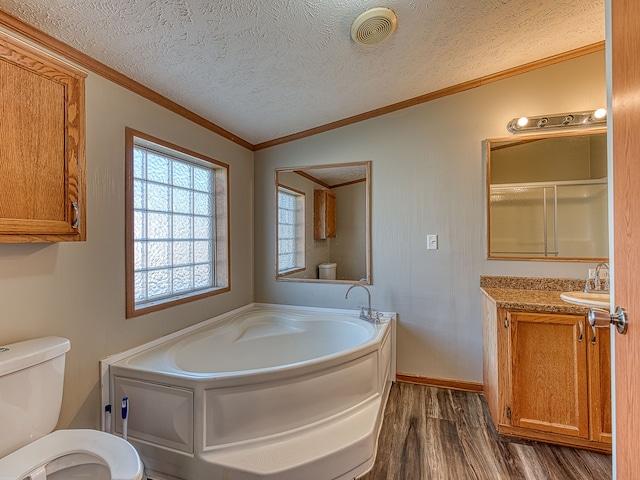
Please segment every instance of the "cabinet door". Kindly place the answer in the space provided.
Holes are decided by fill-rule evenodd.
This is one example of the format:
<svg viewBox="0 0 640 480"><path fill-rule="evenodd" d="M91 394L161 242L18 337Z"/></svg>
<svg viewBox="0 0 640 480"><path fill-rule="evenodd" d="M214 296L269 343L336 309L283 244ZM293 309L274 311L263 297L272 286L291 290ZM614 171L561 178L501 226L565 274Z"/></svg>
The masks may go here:
<svg viewBox="0 0 640 480"><path fill-rule="evenodd" d="M84 73L4 34L0 33L0 242L39 242L84 240Z"/></svg>
<svg viewBox="0 0 640 480"><path fill-rule="evenodd" d="M590 439L607 443L612 443L612 418L611 385L610 342L611 330L607 329L596 329L595 342L592 331L589 327L588 359L589 363L589 394L590 416Z"/></svg>
<svg viewBox="0 0 640 480"><path fill-rule="evenodd" d="M512 425L544 432L563 434L576 437L587 438L589 433L587 383L587 336L584 317L572 315L517 313L512 312L508 315L511 332L511 385L512 389L511 420Z"/></svg>
<svg viewBox="0 0 640 480"><path fill-rule="evenodd" d="M336 237L336 195L330 192L327 192L326 201L326 235L331 238Z"/></svg>
<svg viewBox="0 0 640 480"><path fill-rule="evenodd" d="M332 237L336 237L336 199L335 194L327 190L314 190L314 239L324 239Z"/></svg>

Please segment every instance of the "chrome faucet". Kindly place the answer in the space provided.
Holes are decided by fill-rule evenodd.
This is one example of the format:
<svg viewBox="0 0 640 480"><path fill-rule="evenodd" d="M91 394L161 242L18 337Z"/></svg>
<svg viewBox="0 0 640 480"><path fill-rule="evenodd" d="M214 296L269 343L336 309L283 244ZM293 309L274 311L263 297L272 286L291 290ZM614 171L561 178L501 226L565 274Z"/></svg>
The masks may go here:
<svg viewBox="0 0 640 480"><path fill-rule="evenodd" d="M609 284L610 286L609 275L610 271L609 266L606 262L600 262L596 267L594 283L595 290L605 291L609 291ZM600 275L600 269L604 267L607 271L607 277L604 282L604 286L601 286Z"/></svg>
<svg viewBox="0 0 640 480"><path fill-rule="evenodd" d="M361 319L366 320L372 323L377 324L379 323L379 315L373 315L371 307L371 296L370 292L368 288L361 284L352 284L348 289L345 295L345 299L347 299L349 293L352 289L356 287L360 287L364 288L367 293L368 297L368 306L365 313L365 307L357 307L361 309L360 316Z"/></svg>

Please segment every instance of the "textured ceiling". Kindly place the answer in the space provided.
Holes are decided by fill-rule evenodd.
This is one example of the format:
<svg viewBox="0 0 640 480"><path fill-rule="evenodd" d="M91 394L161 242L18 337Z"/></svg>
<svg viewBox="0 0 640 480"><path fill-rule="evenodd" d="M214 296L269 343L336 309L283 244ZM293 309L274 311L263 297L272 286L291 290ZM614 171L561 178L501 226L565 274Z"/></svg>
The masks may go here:
<svg viewBox="0 0 640 480"><path fill-rule="evenodd" d="M148 87L253 144L261 143L356 115L506 69L604 40L604 0L390 0L386 2L353 0L0 0L0 8ZM374 6L387 6L396 12L399 26L391 38L376 46L363 47L350 40L350 25L358 14Z"/></svg>
<svg viewBox="0 0 640 480"><path fill-rule="evenodd" d="M362 165L349 165L351 166L328 167L319 167L297 170L300 172L304 173L307 178L311 177L317 180L319 184L329 187L333 187L361 180L366 179L366 166Z"/></svg>

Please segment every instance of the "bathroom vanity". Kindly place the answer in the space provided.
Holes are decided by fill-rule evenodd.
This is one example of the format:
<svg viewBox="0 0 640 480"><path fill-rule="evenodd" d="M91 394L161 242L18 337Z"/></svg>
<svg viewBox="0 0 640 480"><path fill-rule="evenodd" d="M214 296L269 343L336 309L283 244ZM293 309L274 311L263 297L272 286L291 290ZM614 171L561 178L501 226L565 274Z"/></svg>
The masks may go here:
<svg viewBox="0 0 640 480"><path fill-rule="evenodd" d="M611 453L610 329L598 329L594 333L587 319L589 307L567 303L560 298L561 292L581 290L585 281L574 280L509 277L481 277L483 332L483 362L484 392L493 421L499 434Z"/></svg>

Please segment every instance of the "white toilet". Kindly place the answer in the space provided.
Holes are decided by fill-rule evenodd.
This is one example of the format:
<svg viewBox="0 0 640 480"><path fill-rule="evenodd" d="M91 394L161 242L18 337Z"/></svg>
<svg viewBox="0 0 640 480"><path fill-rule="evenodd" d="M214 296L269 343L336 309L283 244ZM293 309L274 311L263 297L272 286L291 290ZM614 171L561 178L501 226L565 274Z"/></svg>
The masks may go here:
<svg viewBox="0 0 640 480"><path fill-rule="evenodd" d="M0 480L140 480L144 478L143 465L134 447L122 438L95 430L63 430L53 431L57 423L61 406L66 352L71 348L69 340L58 337L45 337L0 347Z"/></svg>

